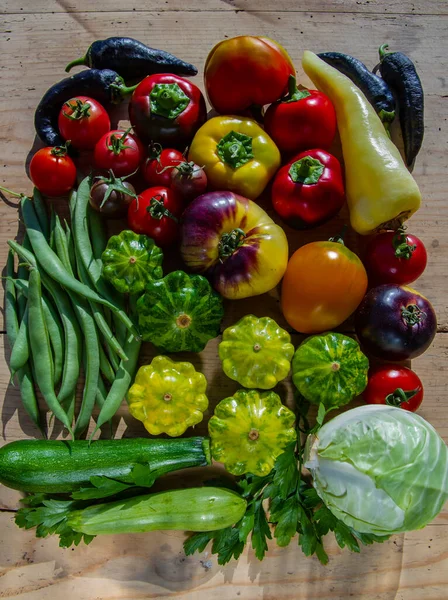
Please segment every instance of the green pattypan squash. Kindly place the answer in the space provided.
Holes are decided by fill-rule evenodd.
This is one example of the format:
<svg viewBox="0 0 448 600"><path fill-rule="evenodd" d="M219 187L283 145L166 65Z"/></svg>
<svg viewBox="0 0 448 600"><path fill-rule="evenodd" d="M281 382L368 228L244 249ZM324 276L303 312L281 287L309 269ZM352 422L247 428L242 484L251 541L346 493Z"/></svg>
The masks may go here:
<svg viewBox="0 0 448 600"><path fill-rule="evenodd" d="M145 235L137 234L129 230L124 230L119 235L113 236L108 240L107 246L102 255L103 266L102 271L104 277L121 293L138 294L144 290L148 282L163 277L162 265L163 253L153 240Z"/></svg>
<svg viewBox="0 0 448 600"><path fill-rule="evenodd" d="M198 275L191 276L182 271L176 271L169 274L162 279L153 281L148 284L144 295L140 297L137 303L137 310L140 330L144 340L152 342L160 349L166 352L175 352L186 351L199 352L203 350L208 341L219 334L220 324L224 314L222 299L220 295L212 289L208 281L205 277Z"/></svg>
<svg viewBox="0 0 448 600"><path fill-rule="evenodd" d="M294 351L289 333L279 327L275 321L267 317L259 318L252 315L247 315L241 319L234 325L226 329L223 334L222 341L219 345L219 354L225 374L245 387L250 388L270 389L287 376L289 372Z"/></svg>
<svg viewBox="0 0 448 600"><path fill-rule="evenodd" d="M205 394L207 383L204 375L196 371L192 364L187 362L175 362L165 356L156 356L150 365L142 366L138 371L134 383L129 390L127 396L130 413L137 419L142 421L147 431L153 435L165 433L172 437L176 437L182 435L188 427L193 426L202 421L204 412L208 406L208 400Z"/></svg>
<svg viewBox="0 0 448 600"><path fill-rule="evenodd" d="M350 337L338 333L330 332L325 334L312 336L306 339L296 350L292 363L293 383L305 399L314 404L323 404L326 409L335 408L345 405L361 393L366 388L369 363L367 358L362 352L358 343Z"/></svg>
<svg viewBox="0 0 448 600"><path fill-rule="evenodd" d="M296 439L296 431L294 427L295 414L281 403L280 397L273 392L259 392L255 390L239 390L232 396L221 401L215 408L214 415L210 420L208 426L211 443L212 456L216 460L224 463L226 470L235 475L250 473L260 476L266 476L273 468L276 458L284 451L285 447Z"/></svg>

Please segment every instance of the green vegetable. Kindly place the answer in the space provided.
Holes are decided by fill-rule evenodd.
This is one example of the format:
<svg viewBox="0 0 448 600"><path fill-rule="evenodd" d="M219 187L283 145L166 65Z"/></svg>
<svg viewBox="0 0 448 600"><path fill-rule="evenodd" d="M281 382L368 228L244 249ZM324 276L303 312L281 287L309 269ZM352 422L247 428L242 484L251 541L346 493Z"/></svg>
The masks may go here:
<svg viewBox="0 0 448 600"><path fill-rule="evenodd" d="M368 534L387 535L422 528L434 519L448 498L448 448L430 424L414 413L383 405L366 405L346 412L329 421L313 436L308 438L305 464L312 472L316 491L334 515L348 526Z"/></svg>
<svg viewBox="0 0 448 600"><path fill-rule="evenodd" d="M247 315L241 319L234 325L226 329L223 333L222 341L219 345L219 354L225 374L245 387L250 388L270 389L287 376L289 372L294 351L289 333L279 327L275 321L267 317L259 318L252 315Z"/></svg>
<svg viewBox="0 0 448 600"><path fill-rule="evenodd" d="M134 417L142 422L149 433L153 435L164 433L174 437L182 435L188 427L193 426L202 421L204 412L208 406L208 400L205 394L207 383L205 376L201 373L197 372L191 363L185 362L175 362L165 356L160 355L154 358L151 364L141 367L138 371L134 383L129 390L128 395L129 411Z"/></svg>
<svg viewBox="0 0 448 600"><path fill-rule="evenodd" d="M208 341L218 335L220 324L224 314L223 304L220 295L213 291L207 279L199 275L191 276L182 271L176 271L169 274L162 279L151 282L147 285L146 293L137 301L137 308L140 329L144 340L152 342L161 350L167 352L175 352L186 351L199 352L203 350Z"/></svg>
<svg viewBox="0 0 448 600"><path fill-rule="evenodd" d="M368 359L361 351L358 342L342 334L330 332L325 334L312 336L306 339L297 349L292 362L293 378L293 383L305 399L314 404L322 403L326 409L339 407L345 405L364 390L367 384L367 376L369 365Z"/></svg>
<svg viewBox="0 0 448 600"><path fill-rule="evenodd" d="M73 544L78 545L83 538L85 543L89 543L98 534L137 533L158 530L171 530L210 531L228 527L241 519L246 509L246 501L233 491L211 487L204 487L163 492L156 494L141 496L109 503L91 506L77 511L77 503L52 500L44 500L40 506L20 509L16 516L16 525L25 528L38 527L37 536L42 537L55 532L60 535L60 546L67 547Z"/></svg>
<svg viewBox="0 0 448 600"><path fill-rule="evenodd" d="M116 493L115 485L124 489L133 485L150 486L156 478L164 473L188 467L203 466L210 464L209 439L201 437L193 437L176 440L127 438L116 440L98 440L91 443L85 440L70 442L50 440L23 440L12 442L0 448L0 482L8 487L27 492L41 492L49 494L72 493L73 498L100 498L111 494L100 491Z"/></svg>
<svg viewBox="0 0 448 600"><path fill-rule="evenodd" d="M103 270L103 276L121 293L137 294L143 292L148 282L163 277L162 265L163 253L161 249L157 247L152 239L144 235L137 234L132 231L124 230L119 235L113 236L109 239L106 249L102 254Z"/></svg>
<svg viewBox="0 0 448 600"><path fill-rule="evenodd" d="M295 419L295 414L282 404L279 396L273 392L259 392L255 390L239 390L232 396L221 401L215 408L214 415L210 420L208 425L212 443L212 456L216 460L224 463L227 470L234 475L241 475L249 472L259 476L267 475L273 468L275 460L289 443L296 439L296 432L293 426Z"/></svg>

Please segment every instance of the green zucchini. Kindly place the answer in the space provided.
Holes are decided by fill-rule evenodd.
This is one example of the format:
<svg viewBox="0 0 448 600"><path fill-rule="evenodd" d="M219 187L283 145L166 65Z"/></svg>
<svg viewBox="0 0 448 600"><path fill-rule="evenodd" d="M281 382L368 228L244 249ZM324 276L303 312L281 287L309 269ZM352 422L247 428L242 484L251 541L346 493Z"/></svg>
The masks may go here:
<svg viewBox="0 0 448 600"><path fill-rule="evenodd" d="M55 532L60 535L60 546L67 547L73 543L78 544L83 537L85 543L89 543L98 534L138 533L161 530L213 531L229 527L242 519L246 510L246 501L237 493L227 489L211 487L203 487L163 492L140 496L78 509L79 503L73 502L62 502L58 500L45 500L40 506L20 509L16 515L16 524L26 529L37 527L37 537L43 537Z"/></svg>
<svg viewBox="0 0 448 600"><path fill-rule="evenodd" d="M192 437L172 440L137 438L133 439L99 440L90 443L86 440L66 441L44 440L23 440L12 442L0 448L0 482L8 487L26 492L39 492L49 494L75 492L84 486L93 483L97 487L111 480L125 484L122 490L133 485L150 486L158 475L188 467L198 467L210 464L210 452L209 439L202 437ZM119 491L109 485L111 493L92 495L88 497L104 497Z"/></svg>

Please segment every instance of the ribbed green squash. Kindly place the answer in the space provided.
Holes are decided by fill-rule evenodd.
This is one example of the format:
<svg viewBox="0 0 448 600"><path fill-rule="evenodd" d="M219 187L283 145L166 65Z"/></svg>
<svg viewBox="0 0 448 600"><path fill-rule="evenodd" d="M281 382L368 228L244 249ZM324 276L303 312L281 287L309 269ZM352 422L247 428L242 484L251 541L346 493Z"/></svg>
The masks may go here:
<svg viewBox="0 0 448 600"><path fill-rule="evenodd" d="M163 277L162 264L164 254L151 238L125 229L119 235L113 236L108 240L107 246L102 255L103 266L102 271L103 275L119 292L124 293L136 294L142 292L149 281Z"/></svg>
<svg viewBox="0 0 448 600"><path fill-rule="evenodd" d="M174 271L162 279L150 282L147 286L145 294L137 301L137 308L140 331L144 340L152 342L160 349L167 352L175 352L186 351L199 352L203 350L208 341L219 334L220 325L224 312L221 296L213 290L205 277L198 275L190 276L182 271Z"/></svg>
<svg viewBox="0 0 448 600"><path fill-rule="evenodd" d="M338 333L330 332L325 334L308 337L297 349L292 362L293 383L305 399L314 404L323 404L327 409L339 407L345 405L364 390L367 384L367 376L369 365L368 359L361 351L359 345L354 339Z"/></svg>

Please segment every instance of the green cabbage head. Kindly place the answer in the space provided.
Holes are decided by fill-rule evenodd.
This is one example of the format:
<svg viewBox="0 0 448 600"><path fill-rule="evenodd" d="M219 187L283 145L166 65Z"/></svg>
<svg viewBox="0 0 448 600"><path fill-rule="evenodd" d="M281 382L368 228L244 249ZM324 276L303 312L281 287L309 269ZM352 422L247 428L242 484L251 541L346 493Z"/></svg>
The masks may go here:
<svg viewBox="0 0 448 600"><path fill-rule="evenodd" d="M381 535L387 535L421 528L433 520L440 511L448 497L448 448L433 427L421 417L411 412L398 408L380 405L367 405L344 412L323 425L316 435L308 437L304 464L312 473L315 490L333 514L347 525L360 532Z"/></svg>

